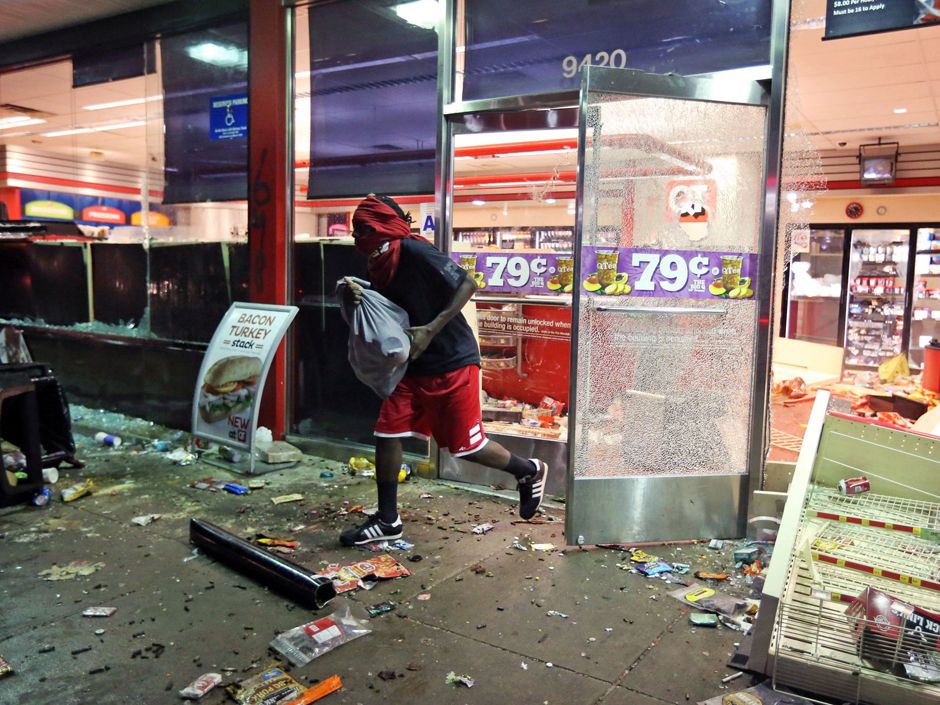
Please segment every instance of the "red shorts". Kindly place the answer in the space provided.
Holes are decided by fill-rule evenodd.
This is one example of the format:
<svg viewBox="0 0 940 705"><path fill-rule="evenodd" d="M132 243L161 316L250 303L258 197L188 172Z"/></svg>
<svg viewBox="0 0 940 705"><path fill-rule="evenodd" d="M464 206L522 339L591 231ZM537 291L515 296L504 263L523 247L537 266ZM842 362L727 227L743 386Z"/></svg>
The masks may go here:
<svg viewBox="0 0 940 705"><path fill-rule="evenodd" d="M441 375L404 377L390 397L382 403L375 429L375 437L413 437L425 440L432 436L441 448L445 448L458 457L471 454L481 449L487 442L483 429L480 401L480 368L473 364Z"/></svg>

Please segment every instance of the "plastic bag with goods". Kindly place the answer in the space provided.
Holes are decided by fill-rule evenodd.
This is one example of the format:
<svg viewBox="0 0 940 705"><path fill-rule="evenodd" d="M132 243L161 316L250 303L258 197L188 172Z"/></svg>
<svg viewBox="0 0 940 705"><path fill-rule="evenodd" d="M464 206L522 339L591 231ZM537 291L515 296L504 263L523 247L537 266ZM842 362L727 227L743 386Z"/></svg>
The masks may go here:
<svg viewBox="0 0 940 705"><path fill-rule="evenodd" d="M347 605L328 616L294 628L277 636L271 643L272 648L283 655L295 666L302 666L341 645L372 632L366 620L359 619L352 615L350 607Z"/></svg>

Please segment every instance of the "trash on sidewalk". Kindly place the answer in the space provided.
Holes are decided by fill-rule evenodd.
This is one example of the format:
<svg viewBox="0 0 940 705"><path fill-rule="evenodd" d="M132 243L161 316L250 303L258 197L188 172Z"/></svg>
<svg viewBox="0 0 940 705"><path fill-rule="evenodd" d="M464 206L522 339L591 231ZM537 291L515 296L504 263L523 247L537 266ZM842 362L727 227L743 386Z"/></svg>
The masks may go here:
<svg viewBox="0 0 940 705"><path fill-rule="evenodd" d="M696 613L694 612L689 614L689 621L692 626L715 628L719 626L719 620L717 615L713 613Z"/></svg>
<svg viewBox="0 0 940 705"><path fill-rule="evenodd" d="M64 502L70 502L90 494L94 486L93 481L89 479L61 490L61 497Z"/></svg>
<svg viewBox="0 0 940 705"><path fill-rule="evenodd" d="M354 456L348 461L347 466L350 474L358 475L364 477L375 477L375 465L365 457L356 457Z"/></svg>
<svg viewBox="0 0 940 705"><path fill-rule="evenodd" d="M231 448L227 446L221 445L218 450L219 457L230 463L241 463L245 458L245 453L237 449Z"/></svg>
<svg viewBox="0 0 940 705"><path fill-rule="evenodd" d="M331 471L322 471L319 476L322 479L330 479L334 478L335 474Z"/></svg>
<svg viewBox="0 0 940 705"><path fill-rule="evenodd" d="M104 606L88 607L82 612L82 616L87 617L100 618L104 618L112 616L117 611L118 607Z"/></svg>
<svg viewBox="0 0 940 705"><path fill-rule="evenodd" d="M330 577L313 573L303 566L271 553L240 538L210 523L193 518L190 522L190 541L207 553L236 569L263 580L267 586L278 590L305 605L311 605L319 609L337 595Z"/></svg>
<svg viewBox="0 0 940 705"><path fill-rule="evenodd" d="M722 550L724 543L721 539L712 539L707 546L709 549L716 550Z"/></svg>
<svg viewBox="0 0 940 705"><path fill-rule="evenodd" d="M569 615L556 610L550 610L545 613L547 617L548 616L552 616L556 617L565 618L565 619L569 617Z"/></svg>
<svg viewBox="0 0 940 705"><path fill-rule="evenodd" d="M677 563L672 563L673 571L677 574L688 574L691 568L691 565L686 563Z"/></svg>
<svg viewBox="0 0 940 705"><path fill-rule="evenodd" d="M246 487L238 483L234 482L229 482L222 486L223 490L232 494L239 495L246 495L250 493L250 490Z"/></svg>
<svg viewBox="0 0 940 705"><path fill-rule="evenodd" d="M469 688L473 686L475 682L474 678L465 674L458 675L453 670L447 674L445 682L448 684L460 686L464 686Z"/></svg>
<svg viewBox="0 0 940 705"><path fill-rule="evenodd" d="M328 616L291 629L276 636L270 644L271 648L285 657L295 666L303 666L322 655L348 642L372 632L366 621L354 617L348 604Z"/></svg>
<svg viewBox="0 0 940 705"><path fill-rule="evenodd" d="M52 567L39 572L39 576L48 581L56 581L73 579L80 576L89 576L105 566L104 562L92 562L85 560L79 560L73 561L63 566L53 565Z"/></svg>
<svg viewBox="0 0 940 705"><path fill-rule="evenodd" d="M471 531L474 534L483 535L494 529L496 527L491 523L485 523L473 527Z"/></svg>
<svg viewBox="0 0 940 705"><path fill-rule="evenodd" d="M534 542L531 546L531 551L542 552L550 552L556 550L555 544L549 543L541 543L535 544Z"/></svg>
<svg viewBox="0 0 940 705"><path fill-rule="evenodd" d="M263 489L266 485L265 480L261 479L253 479L248 482L248 488L251 490L258 490Z"/></svg>
<svg viewBox="0 0 940 705"><path fill-rule="evenodd" d="M255 542L261 545L269 547L277 547L296 548L300 545L298 541L294 540L278 538L266 535L262 533L258 533L255 537Z"/></svg>
<svg viewBox="0 0 940 705"><path fill-rule="evenodd" d="M141 526L146 526L161 518L162 514L146 514L131 518L131 523Z"/></svg>
<svg viewBox="0 0 940 705"><path fill-rule="evenodd" d="M51 490L47 487L44 487L32 497L31 502L34 506L40 507L47 506L51 500L52 494Z"/></svg>
<svg viewBox="0 0 940 705"><path fill-rule="evenodd" d="M182 698L196 700L201 698L221 682L222 678L221 674L215 673L205 673L180 691L179 694Z"/></svg>
<svg viewBox="0 0 940 705"><path fill-rule="evenodd" d="M788 705L811 705L809 701L793 695L787 694L785 697L763 684L760 684L733 694L726 693L701 701L696 705L776 705L784 702Z"/></svg>
<svg viewBox="0 0 940 705"><path fill-rule="evenodd" d="M122 439L118 436L99 431L95 436L95 441L100 445L113 448L118 448L122 443Z"/></svg>
<svg viewBox="0 0 940 705"><path fill-rule="evenodd" d="M728 579L728 573L719 573L703 571L700 570L695 572L695 577L700 580L710 580L723 581Z"/></svg>
<svg viewBox="0 0 940 705"><path fill-rule="evenodd" d="M365 545L366 549L373 553L380 553L389 550L396 550L407 551L414 548L414 544L407 542L402 539L398 539L393 541L382 541Z"/></svg>
<svg viewBox="0 0 940 705"><path fill-rule="evenodd" d="M280 703L297 698L303 694L305 690L304 686L279 668L271 668L225 688L235 701L241 705L260 705L264 703Z"/></svg>
<svg viewBox="0 0 940 705"><path fill-rule="evenodd" d="M193 464L197 459L195 455L184 448L179 447L168 453L165 457L175 464L182 466L187 466Z"/></svg>
<svg viewBox="0 0 940 705"><path fill-rule="evenodd" d="M651 577L667 573L671 573L673 569L672 565L664 561L655 561L657 562L643 563L636 566L636 570L647 577Z"/></svg>
<svg viewBox="0 0 940 705"><path fill-rule="evenodd" d="M273 441L269 443L263 442L256 444L261 461L265 463L272 464L291 462L298 462L303 460L303 452L295 446L285 441Z"/></svg>
<svg viewBox="0 0 940 705"><path fill-rule="evenodd" d="M647 553L641 550L635 549L631 549L631 554L630 561L636 563L655 563L661 560L659 557Z"/></svg>
<svg viewBox="0 0 940 705"><path fill-rule="evenodd" d="M370 617L374 617L394 611L396 607L394 602L389 601L385 601L366 608Z"/></svg>
<svg viewBox="0 0 940 705"><path fill-rule="evenodd" d="M5 659L0 655L0 678L12 675L15 673L13 666Z"/></svg>
<svg viewBox="0 0 940 705"><path fill-rule="evenodd" d="M301 501L305 498L302 494L296 493L292 493L294 494L283 495L271 498L273 504L277 505L299 501Z"/></svg>
<svg viewBox="0 0 940 705"><path fill-rule="evenodd" d="M411 576L411 572L390 555L384 554L368 560L346 565L333 564L326 566L323 576L332 579L337 595L355 589L371 589L377 581Z"/></svg>
<svg viewBox="0 0 940 705"><path fill-rule="evenodd" d="M682 587L669 593L670 596L686 604L700 609L718 613L732 618L747 611L751 601L716 592L715 590L699 583L692 583L691 585Z"/></svg>
<svg viewBox="0 0 940 705"><path fill-rule="evenodd" d="M333 675L319 683L305 690L302 695L295 699L283 703L283 705L309 705L342 688L342 681L339 675Z"/></svg>

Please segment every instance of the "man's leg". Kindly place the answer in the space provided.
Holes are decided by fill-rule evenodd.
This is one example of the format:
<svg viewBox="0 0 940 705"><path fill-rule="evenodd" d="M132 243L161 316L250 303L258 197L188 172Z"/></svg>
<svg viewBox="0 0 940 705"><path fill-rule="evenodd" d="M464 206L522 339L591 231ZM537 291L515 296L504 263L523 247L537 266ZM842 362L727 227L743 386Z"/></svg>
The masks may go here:
<svg viewBox="0 0 940 705"><path fill-rule="evenodd" d="M547 464L537 459L526 459L511 453L505 448L491 439L487 439L482 447L475 452L462 455L463 458L496 469L512 474L518 482L517 488L520 495L519 511L522 519L530 519L535 515L543 500L548 470Z"/></svg>
<svg viewBox="0 0 940 705"><path fill-rule="evenodd" d="M402 446L400 438L376 437L376 479L378 499L378 516L384 523L393 524L398 518L397 500L398 478L402 462Z"/></svg>

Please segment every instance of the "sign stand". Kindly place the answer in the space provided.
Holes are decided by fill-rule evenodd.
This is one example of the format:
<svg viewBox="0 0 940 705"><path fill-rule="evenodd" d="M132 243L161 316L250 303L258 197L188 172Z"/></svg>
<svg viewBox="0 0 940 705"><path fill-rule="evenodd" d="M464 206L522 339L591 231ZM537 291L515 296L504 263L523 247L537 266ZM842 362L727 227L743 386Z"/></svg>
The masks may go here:
<svg viewBox="0 0 940 705"><path fill-rule="evenodd" d="M194 393L192 412L192 437L214 442L231 449L244 451L247 455L246 460L229 462L222 460L203 458L206 463L242 474L255 475L289 468L296 465L297 461L267 464L262 471L256 468L256 434L261 395L269 368L280 343L298 311L298 307L234 302L223 317L210 342L200 368Z"/></svg>

